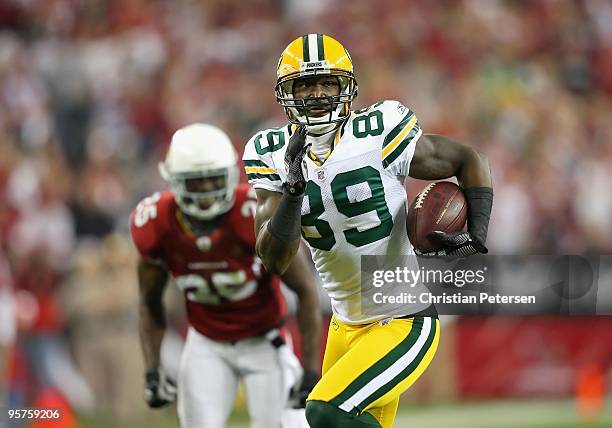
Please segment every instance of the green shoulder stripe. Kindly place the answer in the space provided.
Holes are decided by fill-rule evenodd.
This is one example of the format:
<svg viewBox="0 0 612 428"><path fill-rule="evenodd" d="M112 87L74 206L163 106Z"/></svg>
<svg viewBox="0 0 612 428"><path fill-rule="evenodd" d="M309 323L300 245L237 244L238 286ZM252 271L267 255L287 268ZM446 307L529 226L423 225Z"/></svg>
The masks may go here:
<svg viewBox="0 0 612 428"><path fill-rule="evenodd" d="M391 164L400 156L416 135L419 131L420 127L417 123L396 148L383 159L383 166L385 169Z"/></svg>
<svg viewBox="0 0 612 428"><path fill-rule="evenodd" d="M394 127L384 139L383 148L389 144L407 125L414 115L412 111L409 110L399 123L398 125Z"/></svg>

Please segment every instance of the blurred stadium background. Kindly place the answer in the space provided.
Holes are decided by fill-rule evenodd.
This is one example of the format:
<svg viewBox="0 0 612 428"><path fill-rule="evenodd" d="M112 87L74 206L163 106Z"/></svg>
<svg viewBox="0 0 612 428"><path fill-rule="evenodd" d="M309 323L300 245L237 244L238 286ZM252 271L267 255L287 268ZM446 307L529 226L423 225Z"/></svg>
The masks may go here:
<svg viewBox="0 0 612 428"><path fill-rule="evenodd" d="M360 90L356 108L384 99L398 99L415 110L425 131L447 134L477 147L489 156L494 177L495 202L488 244L493 254L611 254L612 241L612 3L601 0L530 1L278 0L156 0L1 0L0 11L0 354L2 408L65 407L65 421L52 427L138 427L177 426L173 409L154 414L143 402L143 371L137 333L135 255L127 234L127 216L138 200L164 185L156 169L174 129L193 121L211 122L229 132L239 152L255 130L284 123L285 116L274 100L275 67L282 48L298 34L325 31L345 44L353 56ZM405 395L396 427L541 427L612 426L609 385L612 381L612 319L604 317L500 318L446 318L439 354L425 377ZM184 329L179 295L170 298L176 330ZM231 427L248 426L239 400ZM407 189L412 197L424 184L411 182ZM2 410L0 426L9 423Z"/></svg>

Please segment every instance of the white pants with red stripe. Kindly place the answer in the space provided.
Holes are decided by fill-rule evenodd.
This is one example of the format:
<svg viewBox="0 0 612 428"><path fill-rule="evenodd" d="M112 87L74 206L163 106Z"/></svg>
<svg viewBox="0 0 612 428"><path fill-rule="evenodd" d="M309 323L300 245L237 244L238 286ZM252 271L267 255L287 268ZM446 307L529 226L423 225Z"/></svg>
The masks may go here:
<svg viewBox="0 0 612 428"><path fill-rule="evenodd" d="M286 344L276 349L266 337L259 337L242 340L234 344L214 341L200 334L194 329L190 327L182 354L178 379L178 412L181 428L221 428L225 427L234 403L239 381L243 380L252 428L304 428L308 427L303 410L297 411L285 408L290 388L295 384L301 375L300 363Z"/></svg>

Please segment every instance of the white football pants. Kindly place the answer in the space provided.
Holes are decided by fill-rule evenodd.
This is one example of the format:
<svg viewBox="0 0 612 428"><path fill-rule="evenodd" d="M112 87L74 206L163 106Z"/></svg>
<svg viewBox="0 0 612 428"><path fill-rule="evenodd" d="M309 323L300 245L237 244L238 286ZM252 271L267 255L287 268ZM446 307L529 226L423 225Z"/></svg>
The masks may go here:
<svg viewBox="0 0 612 428"><path fill-rule="evenodd" d="M234 344L214 341L202 335L190 327L182 354L178 380L178 399L177 408L181 428L224 428L232 409L240 379L244 382L247 404L252 428L308 428L303 410L297 411L286 408L290 388L301 378L301 367L297 358L286 344L276 349L269 340L262 336L243 340Z"/></svg>

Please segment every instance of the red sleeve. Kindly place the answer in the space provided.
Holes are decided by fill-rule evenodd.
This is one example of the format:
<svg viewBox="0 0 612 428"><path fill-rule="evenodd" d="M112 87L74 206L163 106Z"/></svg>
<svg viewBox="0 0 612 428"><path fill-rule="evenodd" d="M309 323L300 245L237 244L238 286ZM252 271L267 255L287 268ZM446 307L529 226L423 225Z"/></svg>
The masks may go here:
<svg viewBox="0 0 612 428"><path fill-rule="evenodd" d="M146 258L156 259L161 257L161 239L164 233L164 228L166 209L164 209L168 202L168 197L165 193L156 193L142 200L131 213L130 218L130 233L135 246L141 255Z"/></svg>
<svg viewBox="0 0 612 428"><path fill-rule="evenodd" d="M239 238L249 246L255 247L255 234L254 230L255 224L256 194L254 189L247 184L243 183L237 187L235 197L235 204L232 211L232 226Z"/></svg>

